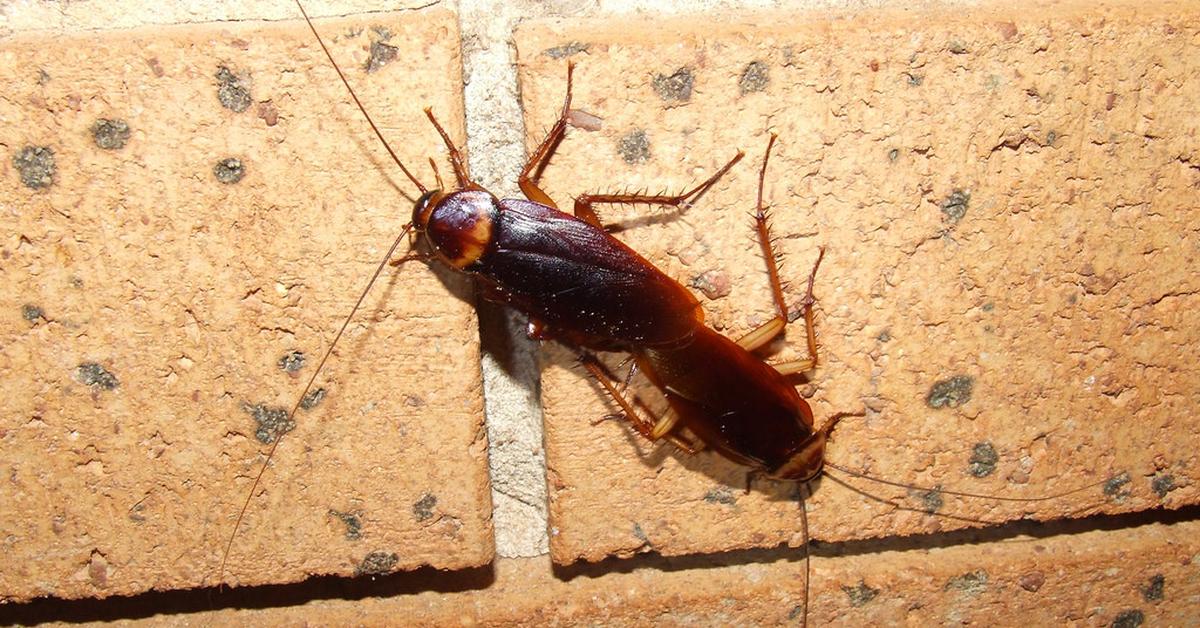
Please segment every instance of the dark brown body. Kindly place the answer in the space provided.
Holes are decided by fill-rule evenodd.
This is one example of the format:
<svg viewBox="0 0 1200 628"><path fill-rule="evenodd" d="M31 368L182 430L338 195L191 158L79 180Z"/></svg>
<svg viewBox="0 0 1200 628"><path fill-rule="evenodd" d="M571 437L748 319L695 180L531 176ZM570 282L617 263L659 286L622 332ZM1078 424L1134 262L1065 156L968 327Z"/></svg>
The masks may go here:
<svg viewBox="0 0 1200 628"><path fill-rule="evenodd" d="M457 185L446 191L434 164L437 189L427 189L398 158L357 97L306 13L309 28L371 127L397 165L420 192L409 223L397 237L317 365L287 417L293 419L369 291L386 266L412 260L436 260L474 276L486 299L509 305L529 316L531 336L556 338L580 350L580 360L612 396L639 433L654 441L664 437L693 452L691 436L732 460L781 479L806 481L820 472L828 426L814 432L811 411L781 372L753 355L752 350L783 329L788 315L767 228L760 181L757 228L767 259L778 316L736 343L706 327L700 303L689 291L603 229L592 207L596 204L666 205L682 211L742 158L742 152L700 186L679 195L583 194L575 199L574 215L565 214L536 183L565 132L570 110L571 65L568 69L567 94L558 121L527 162L517 181L528 200L499 200L472 180L465 158L427 108L426 113L445 143ZM589 351L629 352L652 383L666 396L672 410L652 422L640 416L634 406L604 375ZM221 580L240 524L282 438L282 433L273 442L239 512L225 548L217 580ZM392 257L409 234L422 238L433 254L414 251L393 262ZM811 329L812 274L805 309L810 357L802 371L815 364L815 338Z"/></svg>
<svg viewBox="0 0 1200 628"><path fill-rule="evenodd" d="M530 157L517 180L527 199L498 199L471 179L466 159L427 108L426 113L446 145L457 186L449 190L425 188L397 158L396 162L421 193L404 234L411 228L427 243L433 255L417 253L405 258L435 259L475 277L484 298L514 307L529 317L531 337L555 338L581 350L580 359L618 403L639 432L652 440L667 438L691 450L686 438L678 434L681 428L730 459L782 479L807 480L819 473L827 430L814 431L811 411L783 375L749 351L763 344L764 328L773 335L784 329L788 314L771 247L761 190L767 159L763 160L756 225L767 260L778 313L776 319L735 343L706 327L698 300L683 286L605 231L592 206L599 204L667 205L682 209L709 188L742 157L742 152L698 187L679 195L583 194L575 199L574 215L565 214L537 184L537 178L564 135L570 111L570 65L567 92L558 121ZM633 404L605 378L588 351L629 352L652 383L666 395L672 411L652 422L639 416ZM806 306L810 357L803 371L815 364L815 339L811 330L811 274Z"/></svg>
<svg viewBox="0 0 1200 628"><path fill-rule="evenodd" d="M702 308L691 292L597 225L539 203L520 199L498 200L483 190L467 190L436 197L430 212L415 211L432 246L443 261L474 276L486 299L509 305L529 316L539 338L552 338L584 350L630 352L643 373L666 397L681 426L706 445L730 459L781 479L806 480L816 475L821 467L824 435L814 431L812 411L784 376L745 348L704 325Z"/></svg>

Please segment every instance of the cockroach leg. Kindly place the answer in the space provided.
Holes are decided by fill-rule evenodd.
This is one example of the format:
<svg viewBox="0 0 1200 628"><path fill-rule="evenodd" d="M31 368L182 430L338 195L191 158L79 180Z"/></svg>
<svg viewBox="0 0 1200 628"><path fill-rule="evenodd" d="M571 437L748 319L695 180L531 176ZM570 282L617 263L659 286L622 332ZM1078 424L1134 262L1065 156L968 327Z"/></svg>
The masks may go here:
<svg viewBox="0 0 1200 628"><path fill-rule="evenodd" d="M818 258L813 267L808 278L808 285L806 295L804 299L804 313L807 347L809 358L771 365L780 373L786 375L808 371L816 367L818 360L818 355L813 314L813 307L815 300L813 293L813 287L816 273L823 258L825 250L823 246L819 250ZM774 267L774 260L769 258L768 263Z"/></svg>
<svg viewBox="0 0 1200 628"><path fill-rule="evenodd" d="M777 136L771 134L760 171L755 218L755 226L767 266L769 282L777 310L776 317L760 326L738 340L739 345L750 351L760 348L785 329L788 321L788 310L779 273L779 255L774 250L770 233L769 213L763 201L766 171L770 153ZM824 247L821 247L816 261L808 277L807 291L803 302L808 358L771 366L784 375L804 372L815 368L818 362L818 354L812 308L815 303L813 292L816 273L824 255Z"/></svg>
<svg viewBox="0 0 1200 628"><path fill-rule="evenodd" d="M579 358L581 363L619 406L627 419L638 433L653 442L655 439L651 437L652 424L641 417L630 402L611 384L607 375L594 356L582 352Z"/></svg>
<svg viewBox="0 0 1200 628"><path fill-rule="evenodd" d="M777 316L760 325L737 340L737 344L748 351L754 351L760 348L766 344L772 339L782 332L786 325L786 320Z"/></svg>
<svg viewBox="0 0 1200 628"><path fill-rule="evenodd" d="M655 436L656 427L675 413L670 412L656 423L652 423L641 416L630 402L613 385L607 375L594 356L587 353L581 353L579 358L582 364L620 407L623 415L631 424L637 432L653 444L664 437L682 450L689 454L695 454L698 450L694 444L677 435L664 433Z"/></svg>
<svg viewBox="0 0 1200 628"><path fill-rule="evenodd" d="M435 117L431 108L425 108L425 113L441 137L446 147L457 182L459 188L465 190L483 189L471 180L468 165L462 152L453 142Z"/></svg>
<svg viewBox="0 0 1200 628"><path fill-rule="evenodd" d="M534 152L530 156L518 177L518 184L521 190L529 200L557 209L556 203L537 184L553 153L564 137L572 98L572 79L574 63L568 63L566 92L561 112L558 119ZM600 225L594 222L595 227Z"/></svg>
<svg viewBox="0 0 1200 628"><path fill-rule="evenodd" d="M769 225L769 216L768 211L764 204L763 197L765 182L765 175L771 150L777 138L776 134L772 133L767 146L760 171L755 216L755 226L767 265L770 285L779 316L785 322L788 318L788 311L778 270L778 257L772 246Z"/></svg>
<svg viewBox="0 0 1200 628"><path fill-rule="evenodd" d="M593 206L599 204L643 204L673 207L684 211L709 189L745 155L741 150L736 155L724 166L708 179L695 187L678 195L611 194L582 194L575 200L574 211L576 217L596 226L601 226Z"/></svg>
<svg viewBox="0 0 1200 628"><path fill-rule="evenodd" d="M656 440L668 435L677 426L679 419L679 414L673 409L669 409L655 424L651 432L651 437Z"/></svg>
<svg viewBox="0 0 1200 628"><path fill-rule="evenodd" d="M424 253L414 252L415 253L410 253L389 262L389 265L393 267L397 267L409 261L418 261L426 263L432 260L434 256L429 254Z"/></svg>

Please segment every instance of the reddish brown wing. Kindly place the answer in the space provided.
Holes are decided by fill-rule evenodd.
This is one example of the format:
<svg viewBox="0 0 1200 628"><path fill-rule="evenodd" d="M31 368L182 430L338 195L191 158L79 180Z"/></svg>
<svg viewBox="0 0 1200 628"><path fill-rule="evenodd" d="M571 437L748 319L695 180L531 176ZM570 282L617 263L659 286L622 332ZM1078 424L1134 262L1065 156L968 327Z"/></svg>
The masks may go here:
<svg viewBox="0 0 1200 628"><path fill-rule="evenodd" d="M510 305L544 324L553 333L554 329L570 330L570 338L592 348L606 349L632 345L671 345L686 340L703 323L703 312L693 294L601 228L544 205L524 200L507 199L500 201L500 211L492 229L491 241L482 258L466 269L484 283L486 298Z"/></svg>
<svg viewBox="0 0 1200 628"><path fill-rule="evenodd" d="M650 348L634 351L640 368L653 383L664 392L681 419L680 423L708 445L734 461L774 473L789 462L813 437L811 409L788 380L760 359L717 332L705 327L696 330L691 342L673 348Z"/></svg>

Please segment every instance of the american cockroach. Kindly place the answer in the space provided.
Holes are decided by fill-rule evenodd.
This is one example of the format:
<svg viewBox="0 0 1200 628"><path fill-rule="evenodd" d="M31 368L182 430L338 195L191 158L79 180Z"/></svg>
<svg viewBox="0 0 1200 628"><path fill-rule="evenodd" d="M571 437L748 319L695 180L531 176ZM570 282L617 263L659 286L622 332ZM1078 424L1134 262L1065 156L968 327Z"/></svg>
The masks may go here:
<svg viewBox="0 0 1200 628"><path fill-rule="evenodd" d="M684 287L605 231L593 207L599 204L651 204L684 208L701 195L744 156L741 152L699 185L678 195L620 194L583 194L575 200L574 215L565 214L536 183L565 132L570 111L572 66L568 65L566 94L559 118L526 163L517 180L528 200L498 199L472 180L465 158L427 108L426 114L444 141L453 170L455 187L427 189L393 153L393 159L420 193L409 222L388 252L388 259L410 232L423 239L431 253L413 252L391 263L395 266L409 260L434 260L473 276L484 298L511 306L530 317L530 336L557 339L585 351L629 351L650 379L668 395L673 411L654 426L643 420L603 376L589 353L581 353L582 362L626 409L626 417L649 439L668 438L690 452L696 448L674 431L686 426L700 441L733 460L780 479L807 480L819 473L826 431L813 431L811 410L779 372L749 353L782 331L787 315L778 274L772 264L770 274L780 314L736 344L705 326L700 302ZM810 359L786 367L803 371L816 363L810 278L806 313ZM290 413L296 413L349 320L349 316L323 357ZM766 215L761 209L755 219L764 250L773 262ZM307 21L329 59L337 67L315 27ZM267 456L269 461L281 439L276 437ZM248 495L252 494L266 467L265 463ZM372 121L371 127L386 147L387 143ZM231 534L223 564L235 539ZM339 68L339 78L350 88Z"/></svg>
<svg viewBox="0 0 1200 628"><path fill-rule="evenodd" d="M695 359L697 354L704 355L714 354L721 350L713 348L704 353L703 344L698 342L680 346L672 346L671 350L654 348L642 348L635 352L635 359L639 358L647 362L651 366L639 366L643 373L649 373L653 371L659 378L659 388L666 388L673 379L663 374L668 371L667 366L686 364ZM665 419L657 421L643 421L645 427L649 427L650 436L680 437L680 443L688 445L686 430L680 415L669 416ZM601 329L601 334L592 336L589 343L587 337L575 340L578 346L589 347L596 351L607 348L634 347L629 339L613 339L606 337L607 331ZM547 337L559 337L569 343L571 342L571 333L582 334L581 331L569 329L570 325L559 324L557 329L553 324L544 322L544 327L534 329L535 333ZM832 251L837 255L841 255L836 245ZM676 321L681 325L691 323L688 321ZM759 465L768 471L771 465ZM584 364L590 364L590 358L585 358ZM679 376L677 381L684 381L684 376ZM792 139L791 134L786 134L785 138ZM623 390L617 389L619 395ZM690 444L697 445L697 441ZM550 191L550 186L545 188ZM767 303L765 298L762 303ZM670 373L673 378L675 373ZM823 353L822 358L827 356ZM672 430L672 426L677 428Z"/></svg>
<svg viewBox="0 0 1200 628"><path fill-rule="evenodd" d="M576 217L559 211L537 185L536 180L565 131L568 109L565 105L559 120L538 149L533 152L519 177L519 185L529 200L498 199L472 180L465 158L428 108L425 114L444 141L454 175L454 188L445 189L438 174L438 189L427 189L388 147L388 152L420 193L412 212L412 221L406 224L363 292L363 297L404 240L412 233L414 245L425 244L427 251L415 248L391 264L397 266L409 260L434 261L466 273L476 280L483 298L510 305L528 315L541 336L553 335L592 350L613 349L644 343L657 345L672 342L692 327L687 321L701 315L697 302L688 291L602 229L590 206L599 203L647 203L683 207L704 193L743 156L739 153L704 182L678 195L585 195L576 200ZM388 144L359 101L302 6L297 3L323 50L383 145ZM288 416L295 415L353 316L351 312L331 343ZM267 465L263 464L239 515L235 532ZM275 438L266 459L269 463L281 439ZM222 563L226 561L235 537L231 534ZM570 73L568 69L568 106Z"/></svg>
<svg viewBox="0 0 1200 628"><path fill-rule="evenodd" d="M809 276L803 308L809 357L773 367L752 353L783 331L789 316L771 242L768 216L762 201L762 186L775 136L771 136L760 172L755 226L765 258L777 315L735 342L706 326L698 300L685 288L607 232L593 209L598 204L650 204L687 208L742 158L741 152L698 186L677 195L586 194L576 199L573 215L559 211L553 200L538 187L538 179L564 135L570 110L572 66L568 66L567 92L559 119L525 164L518 181L526 200L498 199L472 180L465 158L428 109L425 113L444 141L453 168L454 186L448 190L439 178L437 189L427 189L393 153L393 159L420 193L411 217L375 274L376 278L405 238L424 243L428 251L414 249L391 265L413 260L440 263L473 276L484 298L508 305L530 317L530 336L558 340L579 350L581 362L613 398L639 433L651 440L668 439L690 452L705 446L738 463L776 479L805 482L820 475L824 462L824 444L840 416L831 417L817 430L812 411L786 377L813 368L818 360L813 318L813 287L820 255ZM636 366L667 399L671 410L656 420L646 420L593 357L592 351L629 352ZM305 397L345 327L344 323L300 397ZM246 499L247 505L266 467L265 462ZM311 29L336 67L316 28ZM235 538L231 535L223 560L227 560ZM386 147L387 142L372 121L371 127ZM268 460L281 439L275 439ZM370 120L356 96L355 103Z"/></svg>

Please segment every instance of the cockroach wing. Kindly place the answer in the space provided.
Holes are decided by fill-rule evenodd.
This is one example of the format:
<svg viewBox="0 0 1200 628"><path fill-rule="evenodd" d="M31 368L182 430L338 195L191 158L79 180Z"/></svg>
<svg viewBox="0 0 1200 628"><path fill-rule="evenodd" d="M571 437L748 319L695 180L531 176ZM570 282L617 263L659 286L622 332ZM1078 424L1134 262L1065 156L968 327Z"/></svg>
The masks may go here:
<svg viewBox="0 0 1200 628"><path fill-rule="evenodd" d="M633 345L670 345L685 341L703 321L703 312L693 294L601 228L542 204L523 200L507 199L500 201L500 212L492 228L490 241L482 257L466 270L474 273L484 286L486 298L508 304L542 323L552 333L592 348L616 348Z"/></svg>
<svg viewBox="0 0 1200 628"><path fill-rule="evenodd" d="M671 348L648 348L633 352L642 372L665 393L672 407L680 417L680 423L711 448L737 462L761 469L772 475L789 470L791 465L800 462L796 457L804 454L814 436L812 410L790 382L762 360L710 328L703 328L696 331L690 342Z"/></svg>

